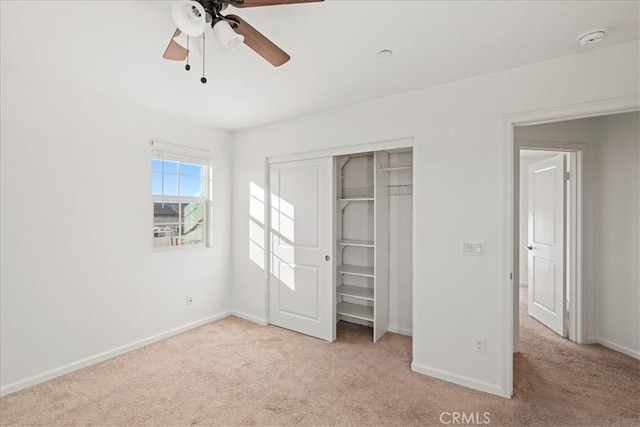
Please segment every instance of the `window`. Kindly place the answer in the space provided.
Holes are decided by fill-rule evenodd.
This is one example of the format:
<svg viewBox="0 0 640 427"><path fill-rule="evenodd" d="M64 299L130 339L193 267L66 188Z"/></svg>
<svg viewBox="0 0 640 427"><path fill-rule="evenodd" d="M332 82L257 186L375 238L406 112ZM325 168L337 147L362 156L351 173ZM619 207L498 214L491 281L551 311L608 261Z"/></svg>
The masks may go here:
<svg viewBox="0 0 640 427"><path fill-rule="evenodd" d="M152 162L152 189L154 218L153 219L153 248L161 248L205 245L209 244L211 188L211 168L207 160L193 160L154 151Z"/></svg>

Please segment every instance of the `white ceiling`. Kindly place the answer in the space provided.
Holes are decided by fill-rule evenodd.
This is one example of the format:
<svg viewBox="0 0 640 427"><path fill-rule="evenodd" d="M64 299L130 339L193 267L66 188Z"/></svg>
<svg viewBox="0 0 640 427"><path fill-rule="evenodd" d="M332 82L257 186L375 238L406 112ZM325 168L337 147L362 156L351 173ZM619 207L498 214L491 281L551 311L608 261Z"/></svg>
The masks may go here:
<svg viewBox="0 0 640 427"><path fill-rule="evenodd" d="M2 1L1 6L1 65L62 79L84 88L108 94L156 109L207 123L219 129L236 130L368 100L391 94L578 53L585 50L576 43L577 34L592 27L607 26L610 32L602 44L585 49L589 50L639 39L639 2L593 1L399 1L329 0L321 3L226 10L241 16L291 55L293 60L279 68L274 68L245 46L226 56L220 55L213 34L209 33L206 59L208 84L200 84L201 57L192 58L192 71L184 72L183 63L164 61L162 54L175 28L170 17L171 1ZM392 49L395 56L385 60L378 58L377 51Z"/></svg>

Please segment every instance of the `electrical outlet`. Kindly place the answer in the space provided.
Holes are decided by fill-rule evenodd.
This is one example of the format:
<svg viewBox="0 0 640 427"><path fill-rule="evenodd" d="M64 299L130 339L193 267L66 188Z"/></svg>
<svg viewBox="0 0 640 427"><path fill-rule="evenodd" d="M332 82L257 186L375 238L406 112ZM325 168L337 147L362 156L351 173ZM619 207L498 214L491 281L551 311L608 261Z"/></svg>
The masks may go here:
<svg viewBox="0 0 640 427"><path fill-rule="evenodd" d="M187 294L186 297L186 305L192 305L193 303L193 296L189 294Z"/></svg>
<svg viewBox="0 0 640 427"><path fill-rule="evenodd" d="M484 353L485 351L485 338L483 337L474 337L474 351L480 353Z"/></svg>

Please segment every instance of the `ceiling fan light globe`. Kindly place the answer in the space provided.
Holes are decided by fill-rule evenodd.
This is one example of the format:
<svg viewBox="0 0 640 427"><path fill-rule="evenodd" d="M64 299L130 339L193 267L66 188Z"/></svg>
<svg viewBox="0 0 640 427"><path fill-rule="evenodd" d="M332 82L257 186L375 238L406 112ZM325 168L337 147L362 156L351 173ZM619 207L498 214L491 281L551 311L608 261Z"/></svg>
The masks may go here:
<svg viewBox="0 0 640 427"><path fill-rule="evenodd" d="M244 37L240 35L238 35L228 42L221 46L221 53L223 54L227 54L235 50L242 45L244 41Z"/></svg>
<svg viewBox="0 0 640 427"><path fill-rule="evenodd" d="M173 21L181 32L191 37L197 37L203 34L206 26L206 13L203 6L196 1L186 0L178 0L173 3L171 13Z"/></svg>
<svg viewBox="0 0 640 427"><path fill-rule="evenodd" d="M227 22L223 21L219 21L213 26L213 31L217 38L219 42L221 51L222 54L226 54L238 48L244 41L244 36L236 33Z"/></svg>

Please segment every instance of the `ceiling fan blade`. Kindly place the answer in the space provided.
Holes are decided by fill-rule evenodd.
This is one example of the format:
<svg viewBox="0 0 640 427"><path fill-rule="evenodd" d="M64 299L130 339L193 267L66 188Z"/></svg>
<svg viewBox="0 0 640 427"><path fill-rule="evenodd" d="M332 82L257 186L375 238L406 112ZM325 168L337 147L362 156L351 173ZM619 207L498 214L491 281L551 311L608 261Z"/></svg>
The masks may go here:
<svg viewBox="0 0 640 427"><path fill-rule="evenodd" d="M304 3L321 2L325 0L230 0L230 4L234 6L239 8L277 5L290 4Z"/></svg>
<svg viewBox="0 0 640 427"><path fill-rule="evenodd" d="M186 59L189 52L188 50L176 42L174 39L181 34L181 30L177 29L176 30L169 43L162 57L167 60L182 61Z"/></svg>
<svg viewBox="0 0 640 427"><path fill-rule="evenodd" d="M235 32L244 36L244 43L253 50L277 68L290 60L290 56L258 31L241 18L235 15L228 15L225 17L239 23L233 27Z"/></svg>

